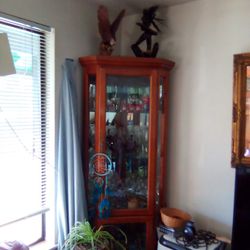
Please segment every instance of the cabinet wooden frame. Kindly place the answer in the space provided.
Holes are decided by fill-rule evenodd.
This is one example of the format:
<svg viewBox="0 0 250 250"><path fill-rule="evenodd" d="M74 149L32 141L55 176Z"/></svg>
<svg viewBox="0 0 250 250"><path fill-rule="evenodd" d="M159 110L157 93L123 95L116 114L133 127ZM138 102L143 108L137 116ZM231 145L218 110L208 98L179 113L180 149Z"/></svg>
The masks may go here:
<svg viewBox="0 0 250 250"><path fill-rule="evenodd" d="M87 57L81 57L79 60L83 68L83 152L85 179L86 189L88 185L89 161L88 143L89 131L89 81L91 76L95 76L96 81L95 114L95 153L105 153L106 127L106 102L107 96L106 89L108 76L145 77L149 78L150 96L150 102L149 123L148 132L149 136L148 140L148 161L147 208L128 209L124 208L120 209L112 209L110 218L102 219L96 218L95 225L103 224L136 223L145 223L147 236L146 249L148 250L155 249L156 245L156 222L159 217L159 209L166 205L166 178L167 168L166 164L167 160L167 138L168 108L168 101L169 77L170 71L174 66L174 62L168 60L155 58L144 58L111 56L89 56ZM160 81L161 81L163 92L162 94L163 98L162 109L164 113L158 118L160 100L159 95ZM159 194L158 203L156 206L156 188L158 180ZM157 158L159 163L159 170L160 174L158 177L156 172ZM160 143L160 152L157 154L157 143ZM159 127L162 132L160 139L158 137Z"/></svg>
<svg viewBox="0 0 250 250"><path fill-rule="evenodd" d="M247 157L244 155L245 151L246 127L246 106L247 84L247 67L250 67L250 53L243 53L234 55L234 67L233 90L233 103L232 126L232 148L231 163L233 167L238 167L243 165L250 168L250 156Z"/></svg>

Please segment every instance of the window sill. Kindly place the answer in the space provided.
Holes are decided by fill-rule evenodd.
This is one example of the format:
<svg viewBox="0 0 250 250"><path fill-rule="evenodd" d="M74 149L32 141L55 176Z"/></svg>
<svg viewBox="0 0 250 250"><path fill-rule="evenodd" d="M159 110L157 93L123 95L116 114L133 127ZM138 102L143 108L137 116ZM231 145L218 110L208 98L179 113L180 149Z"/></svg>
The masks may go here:
<svg viewBox="0 0 250 250"><path fill-rule="evenodd" d="M42 241L44 242L41 242L37 244L30 247L29 246L29 250L57 250L57 247L54 243L54 245L47 241Z"/></svg>

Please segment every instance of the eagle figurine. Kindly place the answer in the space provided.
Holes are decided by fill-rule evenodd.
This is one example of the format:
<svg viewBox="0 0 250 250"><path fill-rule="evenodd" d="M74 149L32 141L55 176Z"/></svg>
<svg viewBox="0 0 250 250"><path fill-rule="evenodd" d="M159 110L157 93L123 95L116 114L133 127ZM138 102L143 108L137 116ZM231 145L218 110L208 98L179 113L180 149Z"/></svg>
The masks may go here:
<svg viewBox="0 0 250 250"><path fill-rule="evenodd" d="M110 24L108 11L106 7L102 5L100 5L98 9L98 24L99 32L101 36L102 40L100 44L99 53L101 55L111 55L113 51L114 47L116 43L116 33L121 21L125 14L125 10L123 9L115 19L112 24Z"/></svg>

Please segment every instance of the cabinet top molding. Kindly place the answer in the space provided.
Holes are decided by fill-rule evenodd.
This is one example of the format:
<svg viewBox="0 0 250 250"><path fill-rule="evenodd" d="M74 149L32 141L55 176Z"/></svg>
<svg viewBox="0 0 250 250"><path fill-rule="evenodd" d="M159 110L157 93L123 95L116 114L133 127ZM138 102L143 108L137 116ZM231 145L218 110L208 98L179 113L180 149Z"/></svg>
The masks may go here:
<svg viewBox="0 0 250 250"><path fill-rule="evenodd" d="M139 57L119 56L88 56L84 57L80 57L79 60L82 66L86 67L96 65L98 65L103 66L101 65L121 67L127 66L140 67L161 68L165 69L170 70L174 67L175 63L172 61L166 59L156 58L145 58Z"/></svg>

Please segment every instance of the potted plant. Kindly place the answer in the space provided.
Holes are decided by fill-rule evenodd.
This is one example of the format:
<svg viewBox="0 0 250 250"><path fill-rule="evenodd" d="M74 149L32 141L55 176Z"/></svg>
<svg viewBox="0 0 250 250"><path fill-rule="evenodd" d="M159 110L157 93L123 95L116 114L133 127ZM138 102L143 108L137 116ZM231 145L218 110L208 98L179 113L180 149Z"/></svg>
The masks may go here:
<svg viewBox="0 0 250 250"><path fill-rule="evenodd" d="M98 229L92 228L89 222L85 220L85 221L81 222L77 222L75 226L73 227L68 235L63 247L63 249L68 250L110 250L112 249L117 250L119 249L126 250L127 238L125 234L122 230L117 227L109 225L101 225ZM121 243L118 239L117 240L111 232L112 231L105 230L108 228L118 231L123 238L125 243Z"/></svg>

